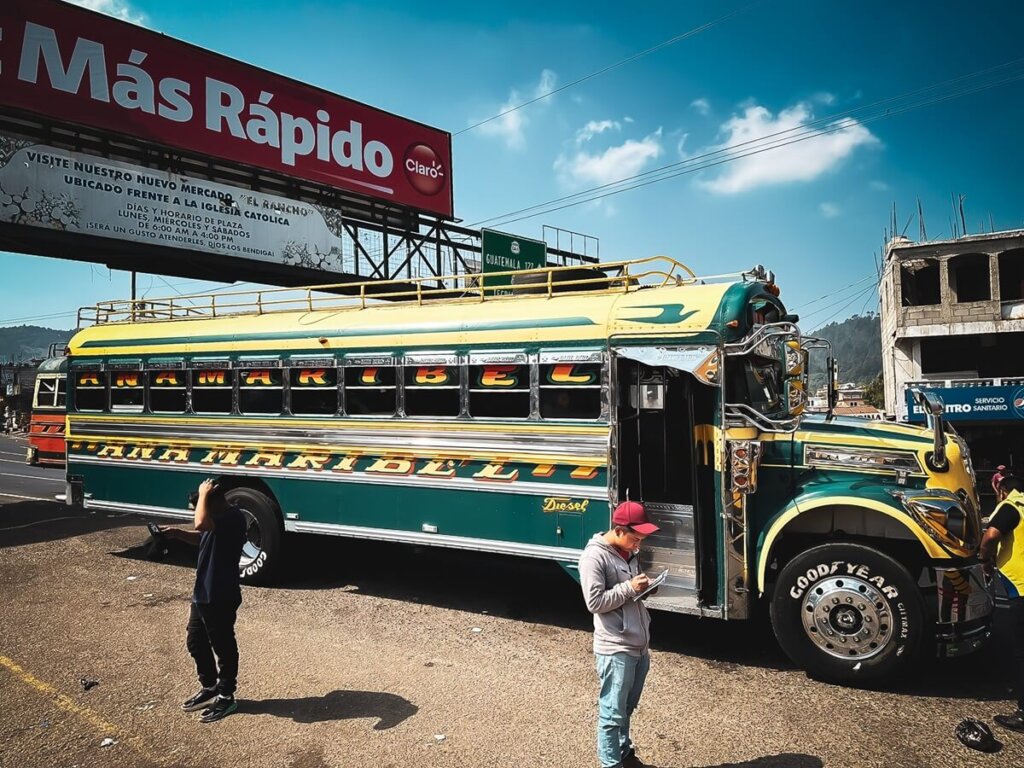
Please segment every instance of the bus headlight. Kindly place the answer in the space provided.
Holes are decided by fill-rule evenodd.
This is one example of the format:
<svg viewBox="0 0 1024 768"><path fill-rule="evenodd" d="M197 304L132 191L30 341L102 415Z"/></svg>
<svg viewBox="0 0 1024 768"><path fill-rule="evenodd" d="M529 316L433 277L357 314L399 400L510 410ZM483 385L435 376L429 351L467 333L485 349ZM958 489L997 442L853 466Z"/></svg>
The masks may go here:
<svg viewBox="0 0 1024 768"><path fill-rule="evenodd" d="M893 495L900 499L904 507L932 539L951 555L962 557L967 557L974 554L978 545L980 536L980 522L972 504L955 494L942 490L930 489L921 491L907 492L895 492Z"/></svg>

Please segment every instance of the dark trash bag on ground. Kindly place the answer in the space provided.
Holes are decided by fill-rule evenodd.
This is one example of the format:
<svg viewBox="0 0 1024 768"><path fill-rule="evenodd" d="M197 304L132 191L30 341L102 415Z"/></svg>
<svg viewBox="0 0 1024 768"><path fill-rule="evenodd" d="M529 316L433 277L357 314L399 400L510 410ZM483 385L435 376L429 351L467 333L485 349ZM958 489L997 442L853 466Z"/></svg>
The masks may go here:
<svg viewBox="0 0 1024 768"><path fill-rule="evenodd" d="M1001 750L1002 744L996 740L989 726L982 721L972 718L967 718L956 725L955 736L964 746L978 751L991 753Z"/></svg>

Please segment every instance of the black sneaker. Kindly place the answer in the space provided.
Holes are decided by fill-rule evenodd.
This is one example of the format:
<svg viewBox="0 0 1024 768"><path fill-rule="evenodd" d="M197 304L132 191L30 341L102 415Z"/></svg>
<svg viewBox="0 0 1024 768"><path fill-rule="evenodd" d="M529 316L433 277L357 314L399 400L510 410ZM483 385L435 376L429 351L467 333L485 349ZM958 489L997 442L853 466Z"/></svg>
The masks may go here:
<svg viewBox="0 0 1024 768"><path fill-rule="evenodd" d="M995 715L993 719L999 725L1010 730L1020 732L1024 732L1024 709L1019 709L1010 715Z"/></svg>
<svg viewBox="0 0 1024 768"><path fill-rule="evenodd" d="M216 697L216 688L202 688L199 692L181 704L182 711L189 712L207 708Z"/></svg>
<svg viewBox="0 0 1024 768"><path fill-rule="evenodd" d="M216 721L225 717L233 713L237 710L237 702L233 697L217 696L215 702L202 712L200 719L200 723L208 723Z"/></svg>

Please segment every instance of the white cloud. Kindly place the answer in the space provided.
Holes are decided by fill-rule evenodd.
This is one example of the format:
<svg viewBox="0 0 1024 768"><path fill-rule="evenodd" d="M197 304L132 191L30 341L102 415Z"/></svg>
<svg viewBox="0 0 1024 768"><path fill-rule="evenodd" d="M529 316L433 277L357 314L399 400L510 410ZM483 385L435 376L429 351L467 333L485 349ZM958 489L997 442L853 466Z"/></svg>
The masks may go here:
<svg viewBox="0 0 1024 768"><path fill-rule="evenodd" d="M820 92L814 95L814 100L828 106L833 105L836 101L836 96L828 92Z"/></svg>
<svg viewBox="0 0 1024 768"><path fill-rule="evenodd" d="M810 181L835 168L858 147L876 145L881 143L865 126L850 118L842 119L816 129L803 128L814 117L807 103L799 103L774 115L762 105L747 106L742 115L734 115L721 126L721 132L726 138L721 144L702 149L700 153L732 151L744 155L764 146L776 147L734 160L722 166L722 172L714 178L698 182L707 189L717 194L735 194L763 186L800 181ZM791 138L802 137L813 130L813 135L791 144L779 145Z"/></svg>
<svg viewBox="0 0 1024 768"><path fill-rule="evenodd" d="M825 218L834 218L840 215L840 209L836 204L829 202L823 202L819 204L819 210Z"/></svg>
<svg viewBox="0 0 1024 768"><path fill-rule="evenodd" d="M602 133L607 130L621 130L621 125L618 121L608 120L595 121L591 120L584 127L577 132L576 138L577 146L591 139L595 136Z"/></svg>
<svg viewBox="0 0 1024 768"><path fill-rule="evenodd" d="M609 147L601 152L577 151L571 158L561 154L555 162L554 166L562 183L569 187L601 186L635 175L641 171L648 162L660 156L663 151L661 144L661 128L641 140L628 139L621 144Z"/></svg>
<svg viewBox="0 0 1024 768"><path fill-rule="evenodd" d="M530 94L524 96L516 89L512 89L507 100L494 112L502 116L479 126L480 133L498 137L504 140L509 149L520 150L525 148L525 136L524 131L529 121L526 111L530 109L516 109L514 108L527 101L544 97L553 91L557 82L557 76L552 70L544 69L541 74L539 81ZM469 120L470 126L479 122L479 118ZM545 104L547 100L543 100L537 106Z"/></svg>
<svg viewBox="0 0 1024 768"><path fill-rule="evenodd" d="M132 9L126 0L70 0L73 4L139 25L145 24L145 15Z"/></svg>
<svg viewBox="0 0 1024 768"><path fill-rule="evenodd" d="M869 186L872 190L879 191L887 191L891 188L889 186L886 182L879 180L873 180L869 182Z"/></svg>
<svg viewBox="0 0 1024 768"><path fill-rule="evenodd" d="M690 105L690 106L698 112L702 116L707 116L710 112L711 108L708 100L704 97L693 100Z"/></svg>

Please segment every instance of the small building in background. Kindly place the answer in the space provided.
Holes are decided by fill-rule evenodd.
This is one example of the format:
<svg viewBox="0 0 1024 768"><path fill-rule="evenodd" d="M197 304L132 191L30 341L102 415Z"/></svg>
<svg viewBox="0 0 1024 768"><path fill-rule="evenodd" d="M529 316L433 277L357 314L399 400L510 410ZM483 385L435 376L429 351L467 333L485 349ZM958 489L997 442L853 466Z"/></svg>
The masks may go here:
<svg viewBox="0 0 1024 768"><path fill-rule="evenodd" d="M865 404L851 405L845 405L841 403L836 406L833 412L835 416L847 416L882 421L886 414L873 406Z"/></svg>
<svg viewBox="0 0 1024 768"><path fill-rule="evenodd" d="M1024 473L1024 230L1012 230L920 243L897 237L887 247L880 286L883 372L886 410L902 422L925 423L925 414L912 400L911 389L924 388L937 392L946 406L946 418L967 441L979 476L979 490L992 502L989 479L1000 463Z"/></svg>

